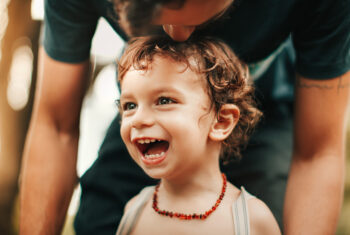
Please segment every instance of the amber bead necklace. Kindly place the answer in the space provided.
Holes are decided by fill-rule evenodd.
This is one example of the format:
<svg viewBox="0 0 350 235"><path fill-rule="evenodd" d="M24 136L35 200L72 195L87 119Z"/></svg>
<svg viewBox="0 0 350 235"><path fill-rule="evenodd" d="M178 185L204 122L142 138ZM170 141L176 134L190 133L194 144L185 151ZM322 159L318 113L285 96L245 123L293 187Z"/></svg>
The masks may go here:
<svg viewBox="0 0 350 235"><path fill-rule="evenodd" d="M171 218L175 217L176 218L183 220L191 220L193 219L204 220L215 211L220 204L225 194L227 183L226 176L222 172L223 184L221 192L221 193L215 204L212 207L212 208L201 214L197 214L195 213L191 214L187 214L175 212L164 210L159 209L158 206L158 192L160 184L160 181L155 188L154 194L153 195L153 203L152 208L153 206L154 211L161 215L170 217Z"/></svg>

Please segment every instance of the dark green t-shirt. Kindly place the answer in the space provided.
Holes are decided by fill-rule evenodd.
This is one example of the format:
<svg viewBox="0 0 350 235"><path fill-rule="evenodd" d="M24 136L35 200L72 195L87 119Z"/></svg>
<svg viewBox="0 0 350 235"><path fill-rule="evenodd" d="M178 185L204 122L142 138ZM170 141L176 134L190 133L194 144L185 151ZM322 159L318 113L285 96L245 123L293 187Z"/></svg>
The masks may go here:
<svg viewBox="0 0 350 235"><path fill-rule="evenodd" d="M350 69L350 0L344 0L287 0L283 1L275 0L236 0L233 8L228 16L218 22L213 23L214 27L208 26L208 32L226 41L242 59L249 63L261 61L277 49L290 35L296 50L296 71L305 76L312 78L331 78L342 74ZM103 16L123 39L127 38L117 24L117 17L113 10L112 2L106 0L45 0L45 33L44 42L45 48L49 55L57 60L68 62L78 62L88 58L92 39L98 18Z"/></svg>

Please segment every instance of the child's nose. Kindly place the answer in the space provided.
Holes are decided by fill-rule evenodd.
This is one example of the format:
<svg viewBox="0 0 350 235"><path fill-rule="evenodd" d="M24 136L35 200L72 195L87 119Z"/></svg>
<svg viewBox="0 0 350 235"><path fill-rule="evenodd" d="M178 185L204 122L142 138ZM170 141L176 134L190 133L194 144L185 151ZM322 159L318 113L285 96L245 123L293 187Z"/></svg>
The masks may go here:
<svg viewBox="0 0 350 235"><path fill-rule="evenodd" d="M153 113L150 109L146 108L139 107L135 114L134 114L132 126L138 129L146 127L151 126L154 124L154 117Z"/></svg>

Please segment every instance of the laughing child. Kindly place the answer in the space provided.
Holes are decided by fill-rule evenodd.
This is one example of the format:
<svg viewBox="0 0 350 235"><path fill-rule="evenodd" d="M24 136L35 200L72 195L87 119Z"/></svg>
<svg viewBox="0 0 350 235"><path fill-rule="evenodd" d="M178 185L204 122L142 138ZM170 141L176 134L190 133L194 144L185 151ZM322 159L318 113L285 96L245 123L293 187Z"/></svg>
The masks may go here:
<svg viewBox="0 0 350 235"><path fill-rule="evenodd" d="M179 43L163 37L146 37L134 39L130 44L119 62L119 80L121 84L120 109L122 118L121 125L121 135L132 158L150 177L161 180L158 185L145 188L127 203L124 214L116 235L133 234L182 234L237 234L265 234L272 235L280 233L277 223L269 209L263 202L247 193L243 187L239 189L227 181L225 175L221 173L219 165L220 156L224 161L230 160L228 156L240 156L240 148L246 144L248 136L260 117L260 112L255 108L252 96L253 89L249 81L247 68L223 42L210 38L194 39Z"/></svg>

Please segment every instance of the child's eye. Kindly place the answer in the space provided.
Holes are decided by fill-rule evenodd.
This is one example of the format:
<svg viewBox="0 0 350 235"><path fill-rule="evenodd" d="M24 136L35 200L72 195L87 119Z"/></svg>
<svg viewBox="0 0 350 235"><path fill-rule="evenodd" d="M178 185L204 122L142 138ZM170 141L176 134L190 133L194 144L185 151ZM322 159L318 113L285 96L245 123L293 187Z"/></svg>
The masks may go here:
<svg viewBox="0 0 350 235"><path fill-rule="evenodd" d="M166 97L160 97L158 100L158 104L161 105L163 105L175 103L175 101L170 98Z"/></svg>
<svg viewBox="0 0 350 235"><path fill-rule="evenodd" d="M123 105L123 110L131 110L136 108L138 106L136 104L131 102L128 102Z"/></svg>

